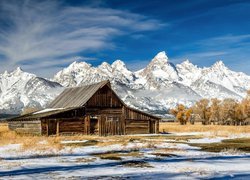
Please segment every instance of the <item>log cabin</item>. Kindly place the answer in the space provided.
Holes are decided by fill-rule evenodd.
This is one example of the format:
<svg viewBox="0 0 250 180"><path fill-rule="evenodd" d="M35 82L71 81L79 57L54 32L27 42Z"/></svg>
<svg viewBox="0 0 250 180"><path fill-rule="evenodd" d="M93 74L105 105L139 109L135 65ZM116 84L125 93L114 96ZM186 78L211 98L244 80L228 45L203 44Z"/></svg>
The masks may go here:
<svg viewBox="0 0 250 180"><path fill-rule="evenodd" d="M158 133L159 129L159 122L160 118L155 116L130 107L125 104L113 90L109 81L104 81L90 85L65 89L59 96L54 99L47 109L24 115L14 118L8 120L9 129L21 133L41 135L49 136L52 135L75 134L97 135L102 136L117 135L140 134Z"/></svg>

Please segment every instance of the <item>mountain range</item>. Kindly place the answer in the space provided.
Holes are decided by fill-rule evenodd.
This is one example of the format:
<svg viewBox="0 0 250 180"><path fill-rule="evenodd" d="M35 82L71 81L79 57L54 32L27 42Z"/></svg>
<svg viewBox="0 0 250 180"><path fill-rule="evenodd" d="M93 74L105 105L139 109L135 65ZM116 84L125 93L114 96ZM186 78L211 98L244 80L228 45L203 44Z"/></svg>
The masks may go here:
<svg viewBox="0 0 250 180"><path fill-rule="evenodd" d="M110 64L104 62L100 65L95 67L85 62L74 62L67 67L58 72L50 79L39 77L34 74L28 73L19 68L11 72L6 71L0 75L0 113L14 114L19 113L26 107L31 107L44 108L65 88L85 85L109 79L114 89L121 98L130 106L159 115L166 115L169 109L176 106L179 102L189 106L201 98L217 98L221 99L228 98L233 98L239 100L243 98L250 87L250 76L240 72L235 72L226 67L222 61L218 61L210 67L201 68L193 64L188 60L176 65L170 62L164 51L157 54L146 67L138 71L133 72L128 69L123 61L117 60Z"/></svg>

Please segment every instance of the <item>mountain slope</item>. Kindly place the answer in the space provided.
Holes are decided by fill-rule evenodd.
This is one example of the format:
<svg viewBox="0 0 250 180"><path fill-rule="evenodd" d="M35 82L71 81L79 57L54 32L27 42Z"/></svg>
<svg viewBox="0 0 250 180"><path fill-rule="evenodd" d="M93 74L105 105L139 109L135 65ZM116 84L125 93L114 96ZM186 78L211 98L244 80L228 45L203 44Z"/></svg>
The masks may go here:
<svg viewBox="0 0 250 180"><path fill-rule="evenodd" d="M175 65L170 62L165 52L159 52L145 68L135 72L128 70L124 62L120 60L117 60L111 64L104 62L100 65L95 67L85 62L74 62L67 67L56 73L50 81L36 76L36 75L24 72L19 68L12 72L0 74L0 113L14 113L19 112L25 107L44 107L57 95L62 91L62 87L72 87L85 85L109 79L114 89L121 98L129 105L139 109L158 114L166 114L169 108L176 106L176 104L181 103L189 105L202 98L212 98L216 97L221 99L226 98L231 98L240 99L245 96L247 89L250 89L250 77L243 73L234 72L226 67L221 60L210 67L201 68L194 65L188 60L180 64Z"/></svg>
<svg viewBox="0 0 250 180"><path fill-rule="evenodd" d="M43 108L62 90L62 86L56 82L52 82L42 78L36 76L36 75L25 72L20 69L22 68L18 68L12 72L8 73L7 71L0 75L0 113L4 113L15 114L20 113L24 107L32 107Z"/></svg>
<svg viewBox="0 0 250 180"><path fill-rule="evenodd" d="M127 69L125 64L120 60L115 61L112 65L105 62L97 67L93 67L89 64L82 65L83 62L75 62L56 74L52 80L61 83L67 87L73 87L76 85L83 85L92 83L107 79L111 81L113 87L125 102L140 109L156 112L165 112L170 108L174 106L178 103L182 103L189 105L202 98L211 98L215 97L220 98L230 98L241 99L245 94L246 90L250 88L250 77L244 74L231 71L220 61L219 61L212 66L207 68L200 68L193 64L187 60L180 64L174 65L170 62L165 52L159 52L145 68L133 73ZM68 75L72 79L67 79Z"/></svg>

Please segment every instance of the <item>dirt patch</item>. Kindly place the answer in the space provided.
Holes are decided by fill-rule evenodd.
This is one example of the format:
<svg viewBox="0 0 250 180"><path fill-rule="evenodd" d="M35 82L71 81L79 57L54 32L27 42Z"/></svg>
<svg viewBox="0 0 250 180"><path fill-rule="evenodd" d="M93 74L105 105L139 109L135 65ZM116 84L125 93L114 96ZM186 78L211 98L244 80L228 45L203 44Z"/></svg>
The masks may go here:
<svg viewBox="0 0 250 180"><path fill-rule="evenodd" d="M121 160L123 159L119 156L111 155L104 155L99 157L101 158L99 159L103 159L106 160L104 159L109 160Z"/></svg>
<svg viewBox="0 0 250 180"><path fill-rule="evenodd" d="M94 145L98 144L99 141L95 140L87 140L89 141L81 142L76 142L61 144L65 146L77 147L81 146L79 147L84 146L96 146Z"/></svg>
<svg viewBox="0 0 250 180"><path fill-rule="evenodd" d="M78 158L74 161L78 163L84 163L93 162L97 159L95 158Z"/></svg>
<svg viewBox="0 0 250 180"><path fill-rule="evenodd" d="M177 157L177 155L169 153L160 152L156 152L151 154L159 157Z"/></svg>
<svg viewBox="0 0 250 180"><path fill-rule="evenodd" d="M143 155L138 151L110 151L102 153L97 153L89 154L97 157L99 157L101 159L116 160L122 160L124 156L125 157L140 157Z"/></svg>
<svg viewBox="0 0 250 180"><path fill-rule="evenodd" d="M154 167L147 162L143 161L125 161L127 162L122 162L122 166L134 168L152 168Z"/></svg>

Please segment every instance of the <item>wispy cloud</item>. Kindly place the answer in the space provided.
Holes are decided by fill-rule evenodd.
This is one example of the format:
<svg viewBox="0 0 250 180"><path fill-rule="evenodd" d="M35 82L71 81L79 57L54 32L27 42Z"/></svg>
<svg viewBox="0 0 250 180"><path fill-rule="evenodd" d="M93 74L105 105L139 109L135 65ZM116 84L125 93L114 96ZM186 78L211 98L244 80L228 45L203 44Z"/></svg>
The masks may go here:
<svg viewBox="0 0 250 180"><path fill-rule="evenodd" d="M64 4L58 1L14 0L0 0L0 64L6 64L1 68L10 68L19 65L31 66L28 64L33 64L34 68L43 67L53 65L60 65L65 62L59 59L64 59L88 52L94 52L103 49L116 48L112 40L114 37L131 34L137 32L155 30L159 28L163 25L160 21L141 15L125 11L99 7L83 6L79 6L75 7Z"/></svg>
<svg viewBox="0 0 250 180"><path fill-rule="evenodd" d="M200 41L197 43L198 45L207 46L211 46L215 47L222 46L228 46L235 45L237 43L238 45L247 41L250 41L250 34L245 34L241 35L228 35L216 37L207 39Z"/></svg>
<svg viewBox="0 0 250 180"><path fill-rule="evenodd" d="M179 63L185 59L191 60L194 64L206 66L209 66L218 60L223 60L226 65L235 70L240 71L249 72L249 67L248 65L250 61L249 53L250 43L250 34L232 35L231 33L230 35L226 35L209 38L197 41L192 44L192 49L188 52L180 54L173 59L175 63ZM246 64L246 66L242 66L242 64Z"/></svg>

